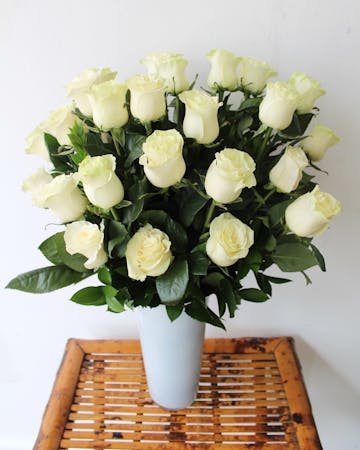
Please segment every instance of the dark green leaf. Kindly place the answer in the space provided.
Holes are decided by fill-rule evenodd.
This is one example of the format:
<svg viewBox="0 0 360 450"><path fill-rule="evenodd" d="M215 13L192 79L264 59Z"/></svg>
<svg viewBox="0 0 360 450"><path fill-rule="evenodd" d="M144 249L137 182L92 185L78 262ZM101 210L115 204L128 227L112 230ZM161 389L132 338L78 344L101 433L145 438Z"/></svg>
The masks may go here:
<svg viewBox="0 0 360 450"><path fill-rule="evenodd" d="M207 256L202 252L193 252L195 253L190 253L189 258L189 272L195 275L205 275L207 274L207 270L210 262Z"/></svg>
<svg viewBox="0 0 360 450"><path fill-rule="evenodd" d="M145 179L139 181L130 187L128 191L128 195L129 199L132 203L132 205L124 209L123 224L128 225L135 221L143 210L144 200L141 196L147 192L148 181Z"/></svg>
<svg viewBox="0 0 360 450"><path fill-rule="evenodd" d="M293 119L289 127L282 131L282 134L291 137L300 136L304 134L308 126L314 115L315 114L309 113L301 114L295 113L293 117Z"/></svg>
<svg viewBox="0 0 360 450"><path fill-rule="evenodd" d="M227 279L223 279L220 283L219 288L216 293L217 297L221 299L221 303L225 302L228 306L229 314L231 318L234 317L236 309L237 309L237 303L236 299L231 282Z"/></svg>
<svg viewBox="0 0 360 450"><path fill-rule="evenodd" d="M59 149L60 145L56 138L48 133L44 133L44 138L46 146L49 152L49 156L52 163L57 171L62 172L66 172L70 169L67 163L67 157L59 155Z"/></svg>
<svg viewBox="0 0 360 450"><path fill-rule="evenodd" d="M276 248L277 242L276 238L272 235L270 235L265 244L265 250L269 251L270 252L274 250Z"/></svg>
<svg viewBox="0 0 360 450"><path fill-rule="evenodd" d="M9 282L6 288L14 289L32 293L44 293L53 291L78 282L93 274L90 272L82 273L72 270L64 265L59 265L57 266L51 266L38 269L18 275L18 276Z"/></svg>
<svg viewBox="0 0 360 450"><path fill-rule="evenodd" d="M285 211L287 207L288 206L294 201L292 200L286 200L275 205L268 210L268 215L273 226L277 224L283 219L285 215Z"/></svg>
<svg viewBox="0 0 360 450"><path fill-rule="evenodd" d="M142 148L142 146L146 138L146 137L141 134L135 133L129 133L127 134L126 135L126 145L128 149L129 153L124 165L125 169L130 168L134 161L140 157L143 153Z"/></svg>
<svg viewBox="0 0 360 450"><path fill-rule="evenodd" d="M193 221L195 216L204 206L208 200L197 193L197 192L190 188L181 189L181 196L179 208L179 216L181 221L185 227L189 227Z"/></svg>
<svg viewBox="0 0 360 450"><path fill-rule="evenodd" d="M272 288L271 284L268 279L265 275L261 273L256 273L255 276L257 282L260 289L268 295L271 296L272 294Z"/></svg>
<svg viewBox="0 0 360 450"><path fill-rule="evenodd" d="M86 272L89 270L84 267L84 262L88 259L82 255L78 254L70 255L66 250L64 238L64 232L59 232L45 240L39 247L40 250L47 259L55 265L64 264L74 270L80 272Z"/></svg>
<svg viewBox="0 0 360 450"><path fill-rule="evenodd" d="M220 282L224 279L224 275L218 272L212 272L204 278L203 279L204 284L206 284L210 286L215 288L219 286Z"/></svg>
<svg viewBox="0 0 360 450"><path fill-rule="evenodd" d="M315 245L311 244L310 246L316 259L318 265L323 272L327 271L326 270L326 266L325 261L323 256L319 250Z"/></svg>
<svg viewBox="0 0 360 450"><path fill-rule="evenodd" d="M266 277L271 283L276 284L282 284L287 283L292 281L292 280L284 278L270 276L266 275Z"/></svg>
<svg viewBox="0 0 360 450"><path fill-rule="evenodd" d="M100 306L106 304L106 299L101 285L96 287L87 287L82 289L78 291L72 296L70 300L76 303L87 306Z"/></svg>
<svg viewBox="0 0 360 450"><path fill-rule="evenodd" d="M108 147L107 148L101 139L100 134L89 132L86 136L86 142L85 146L86 150L90 156L100 156L105 155L111 153L111 152Z"/></svg>
<svg viewBox="0 0 360 450"><path fill-rule="evenodd" d="M261 290L254 288L250 288L246 289L243 289L239 291L238 291L242 299L253 302L263 302L265 301L269 298L267 294Z"/></svg>
<svg viewBox="0 0 360 450"><path fill-rule="evenodd" d="M178 318L181 314L183 310L183 305L179 304L180 305L166 305L166 308L167 314L169 318L172 322Z"/></svg>
<svg viewBox="0 0 360 450"><path fill-rule="evenodd" d="M248 264L249 268L255 272L259 270L263 259L262 255L259 250L257 250L252 248L245 259L246 264Z"/></svg>
<svg viewBox="0 0 360 450"><path fill-rule="evenodd" d="M287 272L294 272L303 271L317 264L317 260L307 246L301 243L283 243L278 245L275 251L272 255L272 259L278 266L282 271Z"/></svg>
<svg viewBox="0 0 360 450"><path fill-rule="evenodd" d="M111 220L107 222L107 242L108 254L113 257L118 257L120 258L124 256L126 251L126 247L130 237L125 227L121 222Z"/></svg>
<svg viewBox="0 0 360 450"><path fill-rule="evenodd" d="M205 322L224 329L226 328L218 316L203 302L195 299L190 304L186 306L185 311L189 316L201 322Z"/></svg>
<svg viewBox="0 0 360 450"><path fill-rule="evenodd" d="M180 301L184 296L188 283L189 279L188 266L186 259L179 257L172 263L167 271L162 275L156 279L156 284L157 292L162 302L167 304L176 303Z"/></svg>
<svg viewBox="0 0 360 450"><path fill-rule="evenodd" d="M244 115L239 121L237 127L237 132L239 137L241 137L243 132L244 131L250 127L252 125L253 121L252 117L249 115Z"/></svg>

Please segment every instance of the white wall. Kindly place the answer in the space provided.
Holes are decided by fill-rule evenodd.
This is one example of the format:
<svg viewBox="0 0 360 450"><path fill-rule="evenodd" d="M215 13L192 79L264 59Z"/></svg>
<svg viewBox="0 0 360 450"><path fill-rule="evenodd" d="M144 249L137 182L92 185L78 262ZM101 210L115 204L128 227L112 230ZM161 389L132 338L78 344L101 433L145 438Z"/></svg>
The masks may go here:
<svg viewBox="0 0 360 450"><path fill-rule="evenodd" d="M299 1L279 0L236 1L184 0L175 4L165 0L146 1L92 0L0 0L0 106L1 254L1 286L18 273L47 264L36 247L55 229L44 227L53 220L51 215L32 206L29 198L20 191L21 181L40 165L36 158L24 155L25 137L50 111L66 101L63 86L79 72L87 67L108 66L117 69L121 80L144 70L138 62L148 51L165 50L183 52L190 62L189 75L199 74L204 83L208 68L204 53L215 47L223 47L240 54L251 55L267 60L279 71L279 77L284 79L297 70L304 71L321 81L328 94L320 99L321 117L319 121L335 129L342 139L338 147L329 151L322 164L331 175L321 177L321 186L343 201L344 212L317 242L326 256L328 271L325 275L317 269L312 270L313 285L306 287L303 278L296 276L295 283L275 288L273 299L262 305L244 303L234 319L227 322L228 336L259 336L292 335L295 339L320 436L326 450L347 450L360 448L360 408L359 319L360 313L358 287L360 246L358 221L360 217L358 168L360 164L359 139L359 77L360 9L357 0L303 0ZM41 296L2 290L0 324L0 449L26 450L32 447L66 340L70 337L94 338L137 337L133 314L111 315L100 309L84 308L67 301L73 289L68 289ZM221 331L208 327L207 336L226 336Z"/></svg>

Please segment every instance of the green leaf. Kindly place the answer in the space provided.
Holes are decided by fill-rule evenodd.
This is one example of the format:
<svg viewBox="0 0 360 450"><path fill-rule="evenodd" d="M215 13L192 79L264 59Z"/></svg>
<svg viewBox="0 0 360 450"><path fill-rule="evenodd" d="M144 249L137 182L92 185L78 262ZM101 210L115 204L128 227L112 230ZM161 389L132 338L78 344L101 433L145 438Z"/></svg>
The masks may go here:
<svg viewBox="0 0 360 450"><path fill-rule="evenodd" d="M175 303L180 301L184 297L188 283L189 279L188 264L185 258L179 257L170 265L168 270L162 275L156 279L156 284L157 292L160 298L163 303Z"/></svg>
<svg viewBox="0 0 360 450"><path fill-rule="evenodd" d="M267 240L265 244L265 250L269 251L270 252L274 250L276 248L277 242L276 238L272 235L270 235Z"/></svg>
<svg viewBox="0 0 360 450"><path fill-rule="evenodd" d="M217 297L221 299L221 303L225 303L227 305L229 312L230 318L234 317L236 309L237 309L237 303L236 299L231 282L227 279L223 279L220 283L219 288L216 293Z"/></svg>
<svg viewBox="0 0 360 450"><path fill-rule="evenodd" d="M288 206L294 201L292 200L287 200L282 202L278 203L270 208L268 211L268 215L272 224L272 225L276 225L283 219L285 215L285 211L287 207Z"/></svg>
<svg viewBox="0 0 360 450"><path fill-rule="evenodd" d="M272 259L278 266L282 271L287 272L294 272L303 271L317 264L317 261L313 254L306 245L300 243L282 243L277 246L275 251L272 255Z"/></svg>
<svg viewBox="0 0 360 450"><path fill-rule="evenodd" d="M111 285L112 281L112 278L110 270L105 266L104 266L99 269L97 274L98 276L99 281L106 285Z"/></svg>
<svg viewBox="0 0 360 450"><path fill-rule="evenodd" d="M167 313L168 316L171 321L172 322L178 318L181 314L183 310L183 305L181 304L177 305L166 305L166 309Z"/></svg>
<svg viewBox="0 0 360 450"><path fill-rule="evenodd" d="M253 288L249 288L247 289L242 289L238 292L242 299L253 302L262 302L267 301L269 297L266 293L259 289Z"/></svg>
<svg viewBox="0 0 360 450"><path fill-rule="evenodd" d="M103 143L101 139L100 134L90 132L86 134L86 142L85 146L86 150L90 156L100 156L105 155L111 153L110 149Z"/></svg>
<svg viewBox="0 0 360 450"><path fill-rule="evenodd" d="M308 285L312 284L312 281L310 277L303 271L300 273L302 273L305 279L306 283L306 285Z"/></svg>
<svg viewBox="0 0 360 450"><path fill-rule="evenodd" d="M213 272L209 274L202 280L204 284L206 284L214 288L218 287L220 284L221 280L225 279L224 278L224 275L221 273L217 272Z"/></svg>
<svg viewBox="0 0 360 450"><path fill-rule="evenodd" d="M292 280L284 278L276 277L265 275L263 274L268 280L269 281L274 284L282 284L287 283L292 281Z"/></svg>
<svg viewBox="0 0 360 450"><path fill-rule="evenodd" d="M56 171L63 172L69 172L69 167L67 163L67 157L59 155L59 149L60 145L56 138L50 134L44 132L44 138L46 146L48 150L50 159Z"/></svg>
<svg viewBox="0 0 360 450"><path fill-rule="evenodd" d="M257 282L260 289L268 295L271 296L272 294L272 288L271 284L268 279L265 275L261 273L256 273L255 276Z"/></svg>
<svg viewBox="0 0 360 450"><path fill-rule="evenodd" d="M126 249L127 244L130 239L128 232L124 225L120 222L113 220L109 220L106 227L107 231L106 235L107 239L107 244L108 254L112 257L117 257L121 258L125 255Z"/></svg>
<svg viewBox="0 0 360 450"><path fill-rule="evenodd" d="M197 193L193 189L189 188L181 189L181 195L179 207L179 216L181 221L185 227L189 227L192 223L194 219L196 214L204 207L208 200Z"/></svg>
<svg viewBox="0 0 360 450"><path fill-rule="evenodd" d="M59 235L62 235L62 240L63 238L63 232L54 235L42 242L38 248L42 253L49 261L55 265L59 265L63 263L63 262L58 251L58 245Z"/></svg>
<svg viewBox="0 0 360 450"><path fill-rule="evenodd" d="M292 137L299 136L303 135L305 132L308 126L314 115L315 114L309 113L301 114L295 113L292 121L288 128L284 129L281 134Z"/></svg>
<svg viewBox="0 0 360 450"><path fill-rule="evenodd" d="M240 105L238 112L240 112L250 108L258 108L263 98L258 97L256 98L249 98L243 101Z"/></svg>
<svg viewBox="0 0 360 450"><path fill-rule="evenodd" d="M86 135L84 127L81 122L76 121L73 126L70 130L69 138L72 145L75 151L75 153L71 155L72 160L78 165L83 161L88 154L85 147L86 141Z"/></svg>
<svg viewBox="0 0 360 450"><path fill-rule="evenodd" d="M125 169L126 169L130 168L134 161L140 157L143 154L142 147L143 144L146 139L146 137L141 134L135 133L127 133L126 136L126 145L128 149L129 153L124 165Z"/></svg>
<svg viewBox="0 0 360 450"><path fill-rule="evenodd" d="M237 133L239 137L241 137L243 132L251 126L253 122L253 118L249 115L244 115L239 121L237 127Z"/></svg>
<svg viewBox="0 0 360 450"><path fill-rule="evenodd" d="M128 195L129 199L132 203L132 205L128 207L123 209L124 213L123 220L124 225L128 225L135 221L138 218L142 211L144 206L144 199L140 197L147 192L148 183L146 179L144 179L137 182L128 189Z"/></svg>
<svg viewBox="0 0 360 450"><path fill-rule="evenodd" d="M202 252L193 252L195 253L190 253L189 258L189 271L194 275L205 275L207 274L207 270L210 262L207 256Z"/></svg>
<svg viewBox="0 0 360 450"><path fill-rule="evenodd" d="M318 265L323 272L327 271L326 270L326 266L325 261L323 256L319 250L315 245L311 244L310 245L310 246L316 259Z"/></svg>
<svg viewBox="0 0 360 450"><path fill-rule="evenodd" d="M142 213L140 217L141 220L150 223L154 227L158 228L164 231L168 235L171 242L172 246L178 253L182 253L186 251L187 243L187 234L183 226L171 218L168 214L161 210L147 210Z"/></svg>
<svg viewBox="0 0 360 450"><path fill-rule="evenodd" d="M256 273L260 268L263 259L262 255L260 251L252 248L245 259L246 264Z"/></svg>
<svg viewBox="0 0 360 450"><path fill-rule="evenodd" d="M51 266L38 269L18 275L18 276L9 282L6 288L14 289L32 293L45 293L53 291L78 282L93 274L91 272L81 273L73 270L64 265L58 265L56 266Z"/></svg>
<svg viewBox="0 0 360 450"><path fill-rule="evenodd" d="M110 311L117 313L123 312L124 311L124 307L123 303L119 301L116 297L118 293L118 290L111 286L102 286L101 288L107 304Z"/></svg>
<svg viewBox="0 0 360 450"><path fill-rule="evenodd" d="M88 269L84 267L84 264L88 259L82 255L78 254L70 255L66 250L64 238L64 232L59 232L45 240L44 242L40 244L39 249L47 259L55 265L64 264L74 270L80 272L88 272Z"/></svg>
<svg viewBox="0 0 360 450"><path fill-rule="evenodd" d="M191 317L199 321L208 323L225 330L225 327L221 320L210 308L206 306L205 302L199 301L198 299L194 299L190 304L185 307L185 312Z"/></svg>
<svg viewBox="0 0 360 450"><path fill-rule="evenodd" d="M70 300L76 303L86 306L100 306L106 304L106 299L101 285L96 287L87 287L82 289L78 291L72 296Z"/></svg>

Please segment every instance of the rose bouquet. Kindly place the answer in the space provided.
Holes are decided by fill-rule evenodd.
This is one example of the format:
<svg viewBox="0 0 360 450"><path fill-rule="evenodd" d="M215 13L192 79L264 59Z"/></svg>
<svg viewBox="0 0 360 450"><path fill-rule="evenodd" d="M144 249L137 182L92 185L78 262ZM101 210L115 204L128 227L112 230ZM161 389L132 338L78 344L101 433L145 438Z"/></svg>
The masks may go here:
<svg viewBox="0 0 360 450"><path fill-rule="evenodd" d="M323 232L340 209L340 203L331 195L322 191L314 181L315 164L338 139L332 129L318 125L307 131L310 122L317 112L314 103L324 92L317 81L302 73L294 73L288 81L268 82L277 73L266 63L250 57L236 57L230 52L216 48L207 55L211 64L207 90L194 89L195 81L190 85L185 73L187 62L180 54L154 53L143 59L149 74L132 76L123 85L115 81L116 73L108 69L86 70L67 86L72 103L56 110L30 134L27 153L36 154L52 165L50 170L40 169L24 182L23 189L31 193L34 204L52 211L65 228L43 241L39 248L52 265L19 275L10 282L7 287L35 293L44 293L81 281L96 274L99 280L75 293L70 300L85 305L106 305L109 311L118 313L127 308L165 304L169 318L173 321L183 312L199 321L223 327L222 318L227 311L232 318L241 301L263 302L270 298L273 284L281 284L291 280L268 275L267 270L275 265L284 272L303 272L316 264L325 271L324 258L312 242L313 237ZM211 310L206 301L209 294L217 294L218 311ZM244 286L244 278L252 271L256 285Z"/></svg>

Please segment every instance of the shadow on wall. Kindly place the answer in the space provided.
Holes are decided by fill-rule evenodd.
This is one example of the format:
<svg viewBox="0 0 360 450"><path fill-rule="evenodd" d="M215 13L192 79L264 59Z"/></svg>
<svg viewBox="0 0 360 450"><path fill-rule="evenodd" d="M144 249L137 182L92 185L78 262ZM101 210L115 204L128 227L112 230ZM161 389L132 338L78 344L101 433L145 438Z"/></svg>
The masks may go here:
<svg viewBox="0 0 360 450"><path fill-rule="evenodd" d="M360 395L349 382L340 375L335 368L328 364L302 337L294 336L295 342L295 348L299 357L312 407L315 421L318 427L320 438L322 438L322 429L326 431L328 441L332 448L342 448L341 443L350 430L357 430L358 436L357 442L360 442ZM322 442L326 449L326 442ZM360 448L357 444L354 449Z"/></svg>

